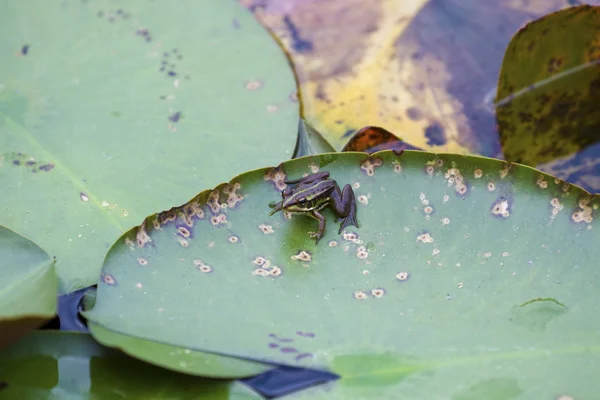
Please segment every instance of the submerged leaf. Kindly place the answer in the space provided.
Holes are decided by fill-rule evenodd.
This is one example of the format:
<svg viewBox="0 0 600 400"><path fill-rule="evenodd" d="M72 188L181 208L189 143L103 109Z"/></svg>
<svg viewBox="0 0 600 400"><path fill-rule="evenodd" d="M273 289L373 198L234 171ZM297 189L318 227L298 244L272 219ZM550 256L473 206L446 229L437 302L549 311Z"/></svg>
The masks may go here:
<svg viewBox="0 0 600 400"><path fill-rule="evenodd" d="M162 369L126 356L119 352L101 346L88 334L45 331L38 331L29 335L11 347L0 352L0 399L39 399L46 398L69 399L151 399L246 400L263 398L242 384L224 380L203 379Z"/></svg>
<svg viewBox="0 0 600 400"><path fill-rule="evenodd" d="M328 141L339 151L359 128L369 125L375 125L401 134L403 140L422 149L459 153L468 152L491 156L501 155L493 110L486 105L487 97L493 96L505 48L514 32L530 19L567 6L571 2L564 0L509 1L455 0L332 0L326 1L304 0L241 0L283 44L293 64L301 89L304 117L318 130L325 133ZM600 0L590 0L585 3L600 4Z"/></svg>
<svg viewBox="0 0 600 400"><path fill-rule="evenodd" d="M600 199L529 167L485 158L407 151L401 156L387 150L369 156L363 153L334 153L291 160L275 167L247 172L212 190L204 191L185 205L147 217L143 224L124 234L111 248L105 261L95 306L84 314L90 321L120 333L185 348L286 365L328 370L341 376L334 389L346 393L405 393L408 398L460 398L473 393L491 393L497 387L522 391L524 398L550 398L571 393L593 397L600 389L596 376L600 373L600 320L596 318L600 279L597 211ZM308 233L316 229L316 220L300 214L288 219L282 212L269 217L269 202L280 200L287 181L318 171L328 171L340 186L350 183L356 195L360 228L347 229L340 234L329 210L322 210L329 223L324 237L317 246ZM548 297L566 306L547 311L545 302L523 303Z"/></svg>

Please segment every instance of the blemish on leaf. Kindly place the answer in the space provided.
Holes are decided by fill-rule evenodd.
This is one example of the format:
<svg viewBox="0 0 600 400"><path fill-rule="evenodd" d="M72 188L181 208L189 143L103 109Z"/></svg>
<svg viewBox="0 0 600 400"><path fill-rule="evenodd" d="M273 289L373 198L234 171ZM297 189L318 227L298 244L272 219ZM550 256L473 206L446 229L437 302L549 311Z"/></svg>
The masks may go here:
<svg viewBox="0 0 600 400"><path fill-rule="evenodd" d="M474 178L478 179L482 177L483 175L483 171L481 169L477 168L476 170L475 168L474 174Z"/></svg>
<svg viewBox="0 0 600 400"><path fill-rule="evenodd" d="M491 181L487 184L487 187L488 191L493 192L496 188L495 182Z"/></svg>
<svg viewBox="0 0 600 400"><path fill-rule="evenodd" d="M112 275L108 274L102 274L101 279L104 283L112 286L117 284L117 283L115 279Z"/></svg>
<svg viewBox="0 0 600 400"><path fill-rule="evenodd" d="M185 248L189 247L189 243L186 239L180 238L179 237L179 242L182 247L187 247Z"/></svg>
<svg viewBox="0 0 600 400"><path fill-rule="evenodd" d="M207 203L209 206L213 214L220 212L221 207L219 201L219 199L220 195L218 190L214 190L209 193L207 200Z"/></svg>
<svg viewBox="0 0 600 400"><path fill-rule="evenodd" d="M491 252L487 252L482 255L486 258L488 258L492 256L492 253Z"/></svg>
<svg viewBox="0 0 600 400"><path fill-rule="evenodd" d="M132 240L128 237L126 237L124 241L126 246L128 246L132 251L134 247L134 244Z"/></svg>
<svg viewBox="0 0 600 400"><path fill-rule="evenodd" d="M175 212L176 211L170 210L163 212L159 214L159 218L162 225L164 225L170 222L175 221L177 216Z"/></svg>
<svg viewBox="0 0 600 400"><path fill-rule="evenodd" d="M371 290L372 297L373 296L377 298L381 298L385 294L385 290L382 288L378 288Z"/></svg>
<svg viewBox="0 0 600 400"><path fill-rule="evenodd" d="M313 338L316 336L315 334L311 332L306 332L298 331L297 330L296 335L304 337Z"/></svg>
<svg viewBox="0 0 600 400"><path fill-rule="evenodd" d="M500 172L500 175L501 179L504 179L508 174L512 166L510 163L506 163Z"/></svg>
<svg viewBox="0 0 600 400"><path fill-rule="evenodd" d="M144 266L148 264L148 260L142 257L138 257L137 260L140 265Z"/></svg>
<svg viewBox="0 0 600 400"><path fill-rule="evenodd" d="M55 167L53 163L47 163L49 164L41 165L38 168L38 169L47 172L51 170Z"/></svg>
<svg viewBox="0 0 600 400"><path fill-rule="evenodd" d="M360 187L360 182L356 182L352 185L354 188L355 189L359 189Z"/></svg>
<svg viewBox="0 0 600 400"><path fill-rule="evenodd" d="M434 250L433 248L432 255L434 256L440 253L440 250L436 248Z"/></svg>
<svg viewBox="0 0 600 400"><path fill-rule="evenodd" d="M263 85L264 83L260 80L252 80L246 82L245 87L247 90L251 90L252 91L260 89Z"/></svg>
<svg viewBox="0 0 600 400"><path fill-rule="evenodd" d="M82 191L80 194L80 199L85 202L89 201L89 197L84 193Z"/></svg>
<svg viewBox="0 0 600 400"><path fill-rule="evenodd" d="M443 225L448 225L450 223L450 219L446 217L445 219L444 217L441 221Z"/></svg>
<svg viewBox="0 0 600 400"><path fill-rule="evenodd" d="M409 276L408 272L400 272L396 274L396 279L400 281L404 281L408 279L409 277Z"/></svg>
<svg viewBox="0 0 600 400"><path fill-rule="evenodd" d="M310 262L312 257L310 253L306 251L303 250L298 253L298 254L291 256L291 259L294 260L299 260L305 262Z"/></svg>
<svg viewBox="0 0 600 400"><path fill-rule="evenodd" d="M300 361L301 359L310 357L311 359L313 356L313 354L309 353L302 353L298 355L295 358L296 361Z"/></svg>
<svg viewBox="0 0 600 400"><path fill-rule="evenodd" d="M398 173L402 172L402 168L401 163L397 161L393 161L392 163L393 169L395 173Z"/></svg>
<svg viewBox="0 0 600 400"><path fill-rule="evenodd" d="M297 353L298 351L298 350L292 347L282 347L280 350L280 352L285 353Z"/></svg>
<svg viewBox="0 0 600 400"><path fill-rule="evenodd" d="M548 182L545 180L543 175L540 175L537 181L536 182L537 186L538 186L542 189L546 189L548 186Z"/></svg>
<svg viewBox="0 0 600 400"><path fill-rule="evenodd" d="M460 282L457 284L458 289L459 288L460 289L464 287L464 283Z"/></svg>
<svg viewBox="0 0 600 400"><path fill-rule="evenodd" d="M266 270L262 268L256 268L252 273L252 275L257 276L262 276L264 277L269 276L269 271Z"/></svg>
<svg viewBox="0 0 600 400"><path fill-rule="evenodd" d="M199 271L200 271L204 273L208 273L212 271L212 267L204 263L202 260L198 259L195 259L194 258L193 263Z"/></svg>
<svg viewBox="0 0 600 400"><path fill-rule="evenodd" d="M417 241L419 241L423 243L431 243L434 241L433 237L431 237L429 233L424 233L418 236L417 237Z"/></svg>
<svg viewBox="0 0 600 400"><path fill-rule="evenodd" d="M319 166L318 166L314 163L312 162L308 164L308 168L310 169L313 174L318 172L319 170Z"/></svg>
<svg viewBox="0 0 600 400"><path fill-rule="evenodd" d="M233 235L228 238L228 241L233 244L238 243L239 239L239 237L234 235Z"/></svg>
<svg viewBox="0 0 600 400"><path fill-rule="evenodd" d="M435 171L434 166L432 165L426 165L425 170L426 174L431 177L432 177Z"/></svg>
<svg viewBox="0 0 600 400"><path fill-rule="evenodd" d="M508 218L510 215L510 208L508 200L507 200L502 197L498 200L492 205L491 210L491 214L495 216L499 216L503 218Z"/></svg>
<svg viewBox="0 0 600 400"><path fill-rule="evenodd" d="M331 247L336 247L338 244L339 243L335 240L330 240L328 244L330 248Z"/></svg>
<svg viewBox="0 0 600 400"><path fill-rule="evenodd" d="M379 158L374 158L372 157L362 162L360 168L364 171L365 171L368 176L373 176L375 172L375 169L383 165L383 160Z"/></svg>
<svg viewBox="0 0 600 400"><path fill-rule="evenodd" d="M199 272L208 273L212 272L212 268L210 266L206 265L202 265L198 267Z"/></svg>
<svg viewBox="0 0 600 400"><path fill-rule="evenodd" d="M279 106L270 104L271 105L267 105L266 110L267 108L267 112L271 113L275 113L278 109L278 107Z"/></svg>
<svg viewBox="0 0 600 400"><path fill-rule="evenodd" d="M365 246L359 246L357 249L357 250L356 254L359 259L365 259L367 258L369 254Z"/></svg>
<svg viewBox="0 0 600 400"><path fill-rule="evenodd" d="M262 266L267 261L266 258L265 258L261 256L257 256L253 261L254 264L260 266Z"/></svg>
<svg viewBox="0 0 600 400"><path fill-rule="evenodd" d="M211 217L211 224L214 226L227 223L227 216L224 214L219 214Z"/></svg>
<svg viewBox="0 0 600 400"><path fill-rule="evenodd" d="M269 275L275 277L280 276L282 272L282 270L277 266L273 266L271 270L269 271Z"/></svg>
<svg viewBox="0 0 600 400"><path fill-rule="evenodd" d="M358 195L358 200L361 204L366 205L368 205L368 196L366 195L360 195L359 197Z"/></svg>
<svg viewBox="0 0 600 400"><path fill-rule="evenodd" d="M145 228L145 224L143 222L138 228L137 234L136 235L136 239L138 247L142 248L146 245L145 244L151 241L151 239L147 233Z"/></svg>
<svg viewBox="0 0 600 400"><path fill-rule="evenodd" d="M356 232L348 231L344 231L342 236L344 240L356 243L359 241L359 236Z"/></svg>
<svg viewBox="0 0 600 400"><path fill-rule="evenodd" d="M449 196L448 195L444 195L443 198L443 203L445 203L449 200Z"/></svg>
<svg viewBox="0 0 600 400"><path fill-rule="evenodd" d="M355 291L353 295L355 299L359 300L363 300L368 298L368 296L365 292L361 291Z"/></svg>
<svg viewBox="0 0 600 400"><path fill-rule="evenodd" d="M263 234L270 234L274 233L274 231L271 225L268 225L262 224L257 228L263 232Z"/></svg>
<svg viewBox="0 0 600 400"><path fill-rule="evenodd" d="M185 238L189 238L191 235L191 233L186 227L182 226L178 226L177 229L177 233L183 237Z"/></svg>
<svg viewBox="0 0 600 400"><path fill-rule="evenodd" d="M276 167L271 169L264 175L263 179L266 181L272 181L275 187L279 192L287 188L287 184L284 183L287 177L286 175L280 167Z"/></svg>
<svg viewBox="0 0 600 400"><path fill-rule="evenodd" d="M434 212L434 208L431 206L427 206L423 208L423 211L425 215L429 215L433 213Z"/></svg>

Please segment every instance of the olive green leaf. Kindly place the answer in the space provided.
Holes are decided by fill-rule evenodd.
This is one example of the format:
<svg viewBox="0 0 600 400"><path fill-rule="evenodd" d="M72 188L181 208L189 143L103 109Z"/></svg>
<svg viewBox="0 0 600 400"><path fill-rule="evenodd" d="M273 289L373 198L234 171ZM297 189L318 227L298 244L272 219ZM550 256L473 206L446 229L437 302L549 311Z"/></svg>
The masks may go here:
<svg viewBox="0 0 600 400"><path fill-rule="evenodd" d="M240 400L261 399L262 397L240 383L224 380L203 379L162 369L126 356L119 352L104 347L95 342L91 336L83 333L47 331L38 331L27 336L16 344L0 352L0 398L30 400L43 398L54 399L157 399Z"/></svg>
<svg viewBox="0 0 600 400"><path fill-rule="evenodd" d="M339 390L391 393L406 393L408 398L468 398L469 393L489 393L499 386L508 394L520 392L523 398L593 397L600 389L600 343L600 319L596 318L600 291L598 206L599 198L532 168L488 158L406 151L400 156L390 150L369 155L362 153L329 153L286 161L277 167L249 171L212 190L206 190L182 206L147 217L144 223L121 236L107 253L94 308L84 313L87 319L114 332L194 350L306 368L325 369L340 375ZM317 171L328 171L340 186L350 183L356 196L360 228L351 227L339 233L330 210L322 210L329 223L318 246L310 235L318 223L307 215L269 215L269 202L279 201L286 181Z"/></svg>
<svg viewBox="0 0 600 400"><path fill-rule="evenodd" d="M600 37L597 30L600 25L600 7L585 5L565 9L545 16L526 25L518 31L511 41L505 54L500 75L496 100L497 104L497 118L503 151L507 160L536 165L571 155L597 142L600 138L600 114L598 106L600 102Z"/></svg>
<svg viewBox="0 0 600 400"><path fill-rule="evenodd" d="M0 224L30 238L56 257L61 294L89 286L97 280L106 251L117 237L154 210L186 201L204 187L210 187L239 172L291 158L298 117L298 103L289 98L296 90L293 74L283 53L262 26L241 5L231 1L180 1L176 5L166 2L100 0L53 2L34 0L12 4L0 14L0 27L2 59L0 93L0 181L3 209Z"/></svg>
<svg viewBox="0 0 600 400"><path fill-rule="evenodd" d="M31 241L19 235L4 227L0 226L0 349L17 339L31 329L38 327L55 315L57 303L56 297L57 285L57 280L54 270L54 261L46 252Z"/></svg>

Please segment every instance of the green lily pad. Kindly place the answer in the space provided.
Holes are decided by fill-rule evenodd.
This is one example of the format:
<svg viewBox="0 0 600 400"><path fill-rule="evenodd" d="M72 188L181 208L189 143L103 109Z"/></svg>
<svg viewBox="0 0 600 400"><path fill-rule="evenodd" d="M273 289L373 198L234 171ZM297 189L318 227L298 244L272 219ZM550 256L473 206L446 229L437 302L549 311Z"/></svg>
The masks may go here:
<svg viewBox="0 0 600 400"><path fill-rule="evenodd" d="M555 12L530 23L520 29L510 42L503 61L497 93L497 119L503 151L507 160L534 165L548 162L577 152L597 142L600 138L600 114L597 106L600 101L600 40L597 33L600 22L600 6L583 5Z"/></svg>
<svg viewBox="0 0 600 400"><path fill-rule="evenodd" d="M31 241L5 228L0 225L0 349L23 335L29 330L38 327L55 315L57 303L56 297L57 279L54 270L54 261L46 252Z"/></svg>
<svg viewBox="0 0 600 400"><path fill-rule="evenodd" d="M138 399L224 399L260 399L260 396L242 384L233 381L203 379L162 369L126 356L121 353L98 345L89 334L68 332L38 331L27 336L16 344L0 353L0 399L107 399L133 398Z"/></svg>
<svg viewBox="0 0 600 400"><path fill-rule="evenodd" d="M88 320L87 326L90 332L98 342L105 346L117 348L134 357L168 369L188 374L216 378L242 378L257 375L273 368L271 365L249 361L241 359L200 352L156 342L149 341L130 336L118 334ZM83 298L83 310L89 310L94 306L96 299L96 292L95 288L89 288Z"/></svg>
<svg viewBox="0 0 600 400"><path fill-rule="evenodd" d="M105 262L94 308L84 314L88 319L115 332L196 350L314 369L326 369L340 375L340 387L384 393L406 393L408 397L464 399L469 393L485 393L485 382L519 388L522 398L557 398L560 394L584 398L600 392L600 382L589 377L600 375L600 320L596 318L600 281L597 210L600 199L530 167L487 158L405 151L402 156L387 150L370 155L349 152L298 158L275 167L246 172L214 190L204 191L186 205L148 217L142 225L127 232L111 248ZM280 200L285 178L295 178L318 170L327 171L340 185L351 184L357 197L359 228L350 227L340 234L329 210L322 211L329 221L325 235L317 246L307 233L316 230L316 221L303 215L288 219L280 213L269 218L269 202Z"/></svg>
<svg viewBox="0 0 600 400"><path fill-rule="evenodd" d="M298 117L298 104L289 98L296 89L293 74L283 53L262 26L240 5L233 2L185 0L174 5L163 2L100 0L51 2L36 0L12 5L0 17L1 52L5 55L0 72L5 77L0 88L0 171L3 207L0 224L30 238L56 257L61 294L89 286L97 280L105 254L113 240L155 210L187 201L204 187L211 187L239 172L288 159L293 148ZM38 22L32 9L45 17Z"/></svg>

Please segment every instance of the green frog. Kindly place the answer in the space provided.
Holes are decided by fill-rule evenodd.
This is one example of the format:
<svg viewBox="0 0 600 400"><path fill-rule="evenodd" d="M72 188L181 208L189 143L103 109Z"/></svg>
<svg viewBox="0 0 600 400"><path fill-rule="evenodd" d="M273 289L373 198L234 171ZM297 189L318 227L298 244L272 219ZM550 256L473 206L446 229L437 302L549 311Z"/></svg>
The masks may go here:
<svg viewBox="0 0 600 400"><path fill-rule="evenodd" d="M335 180L329 179L330 172L320 172L298 179L285 181L286 184L294 186L282 190L282 201L278 203L272 203L268 206L274 209L269 213L269 217L279 211L284 211L292 213L304 213L316 219L319 223L317 232L311 232L310 237L316 238L316 244L323 237L326 225L326 219L319 211L329 206L336 217L335 222L343 218L338 234L348 225L359 227L356 217L356 202L352 187L347 183L341 191Z"/></svg>

